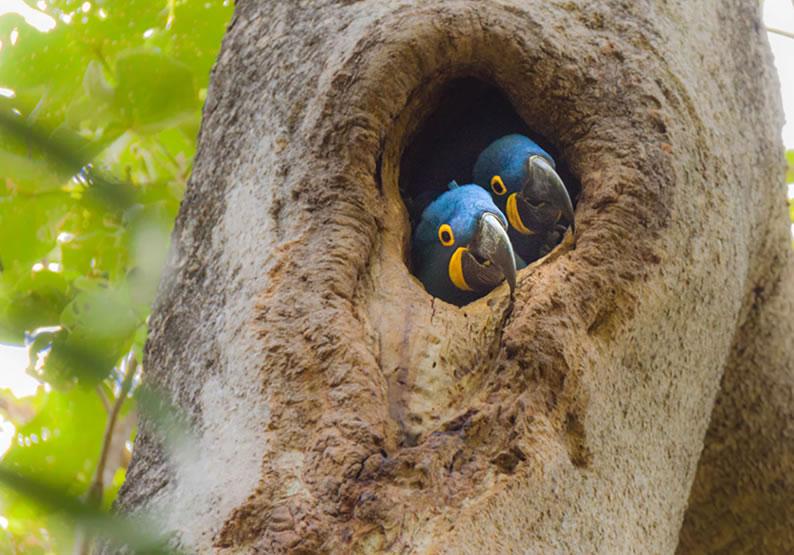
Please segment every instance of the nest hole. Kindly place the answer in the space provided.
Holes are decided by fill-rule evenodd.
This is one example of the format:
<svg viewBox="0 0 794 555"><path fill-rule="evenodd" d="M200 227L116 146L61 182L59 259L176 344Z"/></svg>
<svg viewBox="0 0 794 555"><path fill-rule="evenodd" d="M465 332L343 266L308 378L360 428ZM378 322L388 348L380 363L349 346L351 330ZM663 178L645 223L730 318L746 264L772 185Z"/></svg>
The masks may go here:
<svg viewBox="0 0 794 555"><path fill-rule="evenodd" d="M557 173L566 185L575 209L581 187L579 180L570 171L567 161L553 141L533 130L519 114L505 95L499 88L475 77L461 77L450 80L425 97L427 104L433 104L424 111L425 117L418 124L402 150L399 173L399 190L408 212L412 237L426 207L448 189L448 185L453 179L460 185L473 183L473 168L480 153L495 140L503 136L515 133L528 136L555 159ZM413 274L415 267L411 249L411 240L404 244L403 261ZM470 302L476 295L450 302L461 305ZM532 106L522 108L523 113L532 114ZM530 263L536 258L530 257L524 261ZM544 114L537 114L539 120Z"/></svg>
<svg viewBox="0 0 794 555"><path fill-rule="evenodd" d="M425 207L446 190L449 183L454 180L460 185L472 183L472 170L479 154L493 141L507 134L518 133L529 137L554 158L557 170L567 187L575 208L581 185L569 169L566 161L551 141L532 130L516 111L503 93L496 87L474 77L464 77L447 81L437 98L437 107L418 127L416 133L405 147L400 161L399 184L401 195L408 210L413 232Z"/></svg>

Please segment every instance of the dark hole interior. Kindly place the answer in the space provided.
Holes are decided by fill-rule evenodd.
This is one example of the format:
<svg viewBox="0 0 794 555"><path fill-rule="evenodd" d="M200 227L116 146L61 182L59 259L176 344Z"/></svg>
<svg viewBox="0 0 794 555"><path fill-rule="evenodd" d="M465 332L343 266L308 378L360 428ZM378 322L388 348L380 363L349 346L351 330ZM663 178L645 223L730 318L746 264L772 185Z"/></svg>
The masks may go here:
<svg viewBox="0 0 794 555"><path fill-rule="evenodd" d="M581 187L578 180L570 173L565 162L551 143L544 137L532 131L517 113L499 89L472 76L449 81L442 90L438 107L419 128L411 143L404 150L400 166L400 190L411 219L412 227L416 226L425 207L447 189L447 185L452 179L461 185L472 183L472 170L479 153L497 138L512 133L520 133L532 139L554 158L558 172L568 189L575 207L578 194Z"/></svg>

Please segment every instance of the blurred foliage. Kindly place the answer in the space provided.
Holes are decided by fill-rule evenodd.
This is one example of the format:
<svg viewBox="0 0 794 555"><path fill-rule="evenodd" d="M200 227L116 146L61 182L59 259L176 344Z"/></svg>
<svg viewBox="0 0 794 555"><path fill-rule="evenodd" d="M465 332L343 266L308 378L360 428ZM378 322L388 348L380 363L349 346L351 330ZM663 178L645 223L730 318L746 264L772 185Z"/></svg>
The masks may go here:
<svg viewBox="0 0 794 555"><path fill-rule="evenodd" d="M191 168L199 122L210 71L234 7L229 0L45 0L30 4L29 21L49 23L51 30L42 33L15 12L0 16L0 267L0 343L27 344L32 362L27 371L46 384L32 397L17 400L7 391L0 391L0 414L16 426L18 436L0 464L0 515L9 522L0 532L0 553L43 553L72 551L76 525L92 482L102 448L118 450L105 474L100 511L106 511L123 481L135 410L133 397L122 393L123 359L131 352L140 360L150 307L168 249L169 235ZM105 445L102 439L117 395L122 395L117 429L125 435ZM29 477L37 478L44 490L31 489Z"/></svg>
<svg viewBox="0 0 794 555"><path fill-rule="evenodd" d="M69 522L95 539L114 546L124 545L135 550L137 554L175 553L167 548L167 541L156 534L156 524L146 518L115 515L82 499L77 498L65 491L62 487L48 483L40 478L27 476L0 466L0 482L6 483L7 488L16 492L44 510L65 515Z"/></svg>

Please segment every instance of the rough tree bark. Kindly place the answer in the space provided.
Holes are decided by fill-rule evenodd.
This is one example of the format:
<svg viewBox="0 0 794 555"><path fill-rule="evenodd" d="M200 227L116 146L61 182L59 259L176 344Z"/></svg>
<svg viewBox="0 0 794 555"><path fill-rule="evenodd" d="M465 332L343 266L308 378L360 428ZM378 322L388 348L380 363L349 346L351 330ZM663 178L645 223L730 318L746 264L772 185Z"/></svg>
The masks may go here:
<svg viewBox="0 0 794 555"><path fill-rule="evenodd" d="M154 424L143 421L119 508L155 513L177 546L193 551L629 552L782 552L794 549L792 518L792 309L794 286L782 173L781 110L768 49L755 0L394 1L240 1L212 75L193 174L177 220L169 263L153 314L145 359L148 381L167 392L193 425L195 450L170 457ZM504 286L461 310L428 296L407 268L410 228L399 185L406 189L403 152L434 147L418 138L436 108L454 104L456 95L475 100L476 82L505 96L521 123L548 141L577 185L576 234L522 273L513 305ZM488 117L491 105L484 101L457 114L454 133Z"/></svg>

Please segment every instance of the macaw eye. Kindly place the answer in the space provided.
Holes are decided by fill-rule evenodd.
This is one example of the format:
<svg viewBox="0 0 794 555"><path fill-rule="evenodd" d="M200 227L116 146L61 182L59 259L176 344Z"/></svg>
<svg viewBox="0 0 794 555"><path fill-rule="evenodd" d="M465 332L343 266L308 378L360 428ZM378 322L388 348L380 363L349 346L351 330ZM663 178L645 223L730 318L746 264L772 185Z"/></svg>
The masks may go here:
<svg viewBox="0 0 794 555"><path fill-rule="evenodd" d="M451 228L448 224L444 224L439 227L438 234L439 238L443 246L451 246L454 242L454 235Z"/></svg>
<svg viewBox="0 0 794 555"><path fill-rule="evenodd" d="M490 184L492 189L495 194L500 196L504 195L507 191L505 186L500 176L496 175L491 178Z"/></svg>

